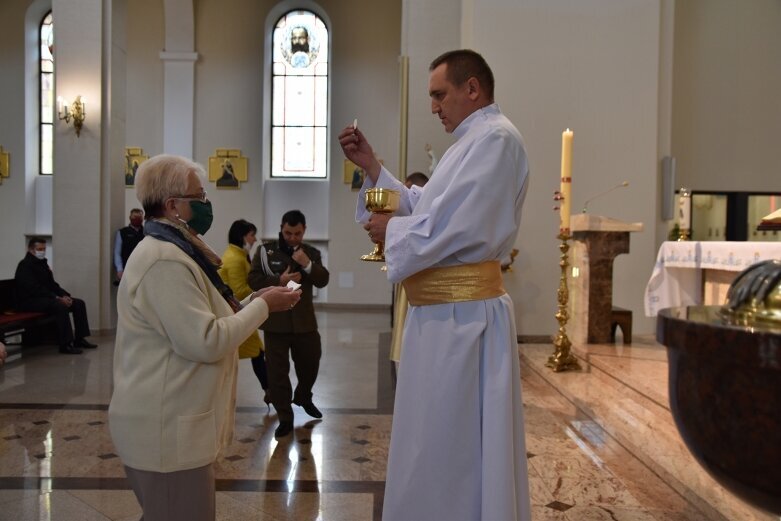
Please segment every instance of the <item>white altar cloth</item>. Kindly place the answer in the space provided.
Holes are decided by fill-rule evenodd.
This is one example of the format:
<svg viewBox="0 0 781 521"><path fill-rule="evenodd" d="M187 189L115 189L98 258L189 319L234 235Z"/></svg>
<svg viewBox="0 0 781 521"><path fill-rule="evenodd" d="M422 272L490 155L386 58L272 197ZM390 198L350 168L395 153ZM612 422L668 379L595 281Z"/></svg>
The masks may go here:
<svg viewBox="0 0 781 521"><path fill-rule="evenodd" d="M739 272L757 262L772 259L781 259L781 242L700 241L683 241L679 242L667 241L662 244L659 250L653 272L645 290L645 316L654 317L661 308L695 305L702 304L702 271L707 269Z"/></svg>

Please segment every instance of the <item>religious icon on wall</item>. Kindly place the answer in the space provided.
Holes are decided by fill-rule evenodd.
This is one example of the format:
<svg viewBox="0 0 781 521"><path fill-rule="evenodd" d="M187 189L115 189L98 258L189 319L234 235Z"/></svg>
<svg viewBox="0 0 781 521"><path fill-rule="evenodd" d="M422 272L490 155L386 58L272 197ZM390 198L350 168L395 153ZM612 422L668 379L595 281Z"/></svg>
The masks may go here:
<svg viewBox="0 0 781 521"><path fill-rule="evenodd" d="M352 190L356 191L360 190L364 182L366 174L365 170L349 160L345 159L343 169L343 182L350 185ZM384 165L384 160L375 154L375 156L381 165Z"/></svg>
<svg viewBox="0 0 781 521"><path fill-rule="evenodd" d="M125 159L126 159L124 176L125 174L125 187L133 187L135 183L135 178L137 170L141 163L148 159L149 155L144 155L142 147L126 147Z"/></svg>
<svg viewBox="0 0 781 521"><path fill-rule="evenodd" d="M222 175L217 179L216 184L217 187L222 187L237 188L239 185L238 179L236 178L235 174L231 160L228 157L221 162Z"/></svg>
<svg viewBox="0 0 781 521"><path fill-rule="evenodd" d="M352 190L359 190L363 183L365 176L365 171L350 160L344 159L344 174L343 180L345 184L350 184Z"/></svg>
<svg viewBox="0 0 781 521"><path fill-rule="evenodd" d="M4 151L2 146L0 146L0 184L2 184L2 180L9 177L10 173L10 152Z"/></svg>
<svg viewBox="0 0 781 521"><path fill-rule="evenodd" d="M248 158L241 156L241 151L237 149L217 149L214 156L209 158L208 174L210 182L215 182L217 188L236 189L240 188L240 182L246 182L248 178Z"/></svg>

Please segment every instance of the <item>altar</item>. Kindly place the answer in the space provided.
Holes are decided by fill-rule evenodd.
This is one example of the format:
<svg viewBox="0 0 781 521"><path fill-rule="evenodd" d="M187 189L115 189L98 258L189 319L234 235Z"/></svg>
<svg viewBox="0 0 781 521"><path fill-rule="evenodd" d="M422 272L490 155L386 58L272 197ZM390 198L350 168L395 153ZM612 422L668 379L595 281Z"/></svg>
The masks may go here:
<svg viewBox="0 0 781 521"><path fill-rule="evenodd" d="M658 252L656 262L645 292L644 304L646 316L655 317L659 310L670 307L701 305L720 305L724 303L729 285L739 273L752 264L765 260L781 259L781 242L693 241L667 241L662 244Z"/></svg>

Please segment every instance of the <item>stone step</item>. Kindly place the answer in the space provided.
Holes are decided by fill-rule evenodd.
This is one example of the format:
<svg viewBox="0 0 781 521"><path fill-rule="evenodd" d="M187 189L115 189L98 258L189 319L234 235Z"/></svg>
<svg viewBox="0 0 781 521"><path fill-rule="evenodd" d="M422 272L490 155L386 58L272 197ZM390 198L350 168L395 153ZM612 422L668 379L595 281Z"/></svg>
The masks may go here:
<svg viewBox="0 0 781 521"><path fill-rule="evenodd" d="M703 470L687 449L677 430L669 408L667 397L667 362L665 348L654 341L653 337L638 337L631 346L601 345L588 345L585 349L575 346L573 352L578 358L583 370L555 373L544 365L555 348L549 344L520 344L521 363L552 385L567 399L688 501L712 520L725 521L778 521L778 518L758 510L739 499L722 487Z"/></svg>

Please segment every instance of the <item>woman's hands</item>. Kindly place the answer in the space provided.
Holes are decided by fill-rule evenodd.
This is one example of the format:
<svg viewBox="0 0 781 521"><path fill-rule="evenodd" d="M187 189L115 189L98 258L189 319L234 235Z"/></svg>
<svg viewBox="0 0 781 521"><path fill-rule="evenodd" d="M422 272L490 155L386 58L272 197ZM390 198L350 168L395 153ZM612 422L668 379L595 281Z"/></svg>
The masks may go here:
<svg viewBox="0 0 781 521"><path fill-rule="evenodd" d="M300 299L301 294L301 290L292 290L286 287L276 286L261 289L253 293L252 298L261 298L265 300L268 306L270 312L274 312L285 311L293 308Z"/></svg>

